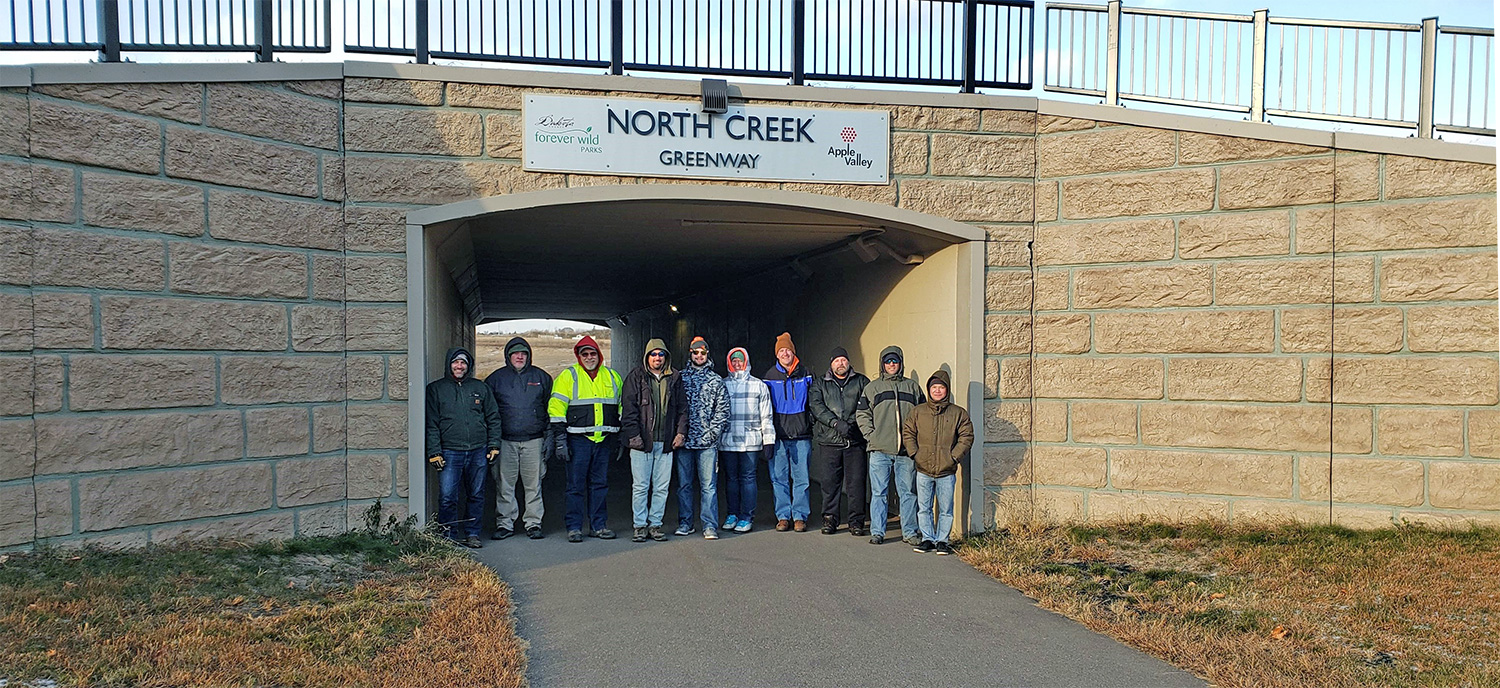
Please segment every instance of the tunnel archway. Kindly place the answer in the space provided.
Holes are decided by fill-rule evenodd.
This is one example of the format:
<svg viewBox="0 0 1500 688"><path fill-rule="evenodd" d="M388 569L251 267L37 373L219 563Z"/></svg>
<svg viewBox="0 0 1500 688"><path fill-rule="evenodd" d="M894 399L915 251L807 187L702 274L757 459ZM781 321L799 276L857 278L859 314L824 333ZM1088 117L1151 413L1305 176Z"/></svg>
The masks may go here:
<svg viewBox="0 0 1500 688"><path fill-rule="evenodd" d="M923 379L940 367L953 375L955 400L967 407L982 433L984 232L978 228L923 213L832 196L739 186L629 184L549 190L484 198L413 211L408 214L407 255L410 399L421 399L425 383L442 375L441 353L453 345L473 346L476 325L504 319L551 317L607 324L612 333L610 364L623 374L639 363L640 350L650 336L666 339L679 366L692 336L706 336L719 359L732 346L748 348L756 375L772 363L772 341L781 331L792 331L800 356L814 376L827 370L826 352L839 345L847 349L856 369L874 377L878 351L893 343L906 349L909 371ZM957 522L978 530L984 521L968 495L982 495L982 452L976 447L962 467ZM428 484L422 446L425 405L409 404L409 475L413 486ZM425 489L412 489L410 511L424 518L432 509Z"/></svg>

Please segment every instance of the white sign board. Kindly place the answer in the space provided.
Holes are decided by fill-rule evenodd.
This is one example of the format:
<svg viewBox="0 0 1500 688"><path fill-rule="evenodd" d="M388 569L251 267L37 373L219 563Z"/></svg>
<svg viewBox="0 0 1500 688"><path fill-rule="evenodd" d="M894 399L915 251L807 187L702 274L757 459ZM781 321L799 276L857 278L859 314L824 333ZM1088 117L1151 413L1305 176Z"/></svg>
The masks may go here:
<svg viewBox="0 0 1500 688"><path fill-rule="evenodd" d="M731 106L725 114L704 114L697 102L536 95L525 97L523 169L540 171L740 180L878 184L889 184L889 119L886 111Z"/></svg>

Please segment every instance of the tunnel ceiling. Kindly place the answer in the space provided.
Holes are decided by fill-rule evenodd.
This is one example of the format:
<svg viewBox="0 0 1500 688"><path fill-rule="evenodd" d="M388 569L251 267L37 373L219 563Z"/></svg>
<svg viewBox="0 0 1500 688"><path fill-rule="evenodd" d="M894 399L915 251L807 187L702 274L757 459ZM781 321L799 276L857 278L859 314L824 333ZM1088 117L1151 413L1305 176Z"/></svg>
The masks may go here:
<svg viewBox="0 0 1500 688"><path fill-rule="evenodd" d="M792 258L842 243L851 238L882 227L873 220L820 211L746 204L702 203L675 201L605 202L513 210L472 219L470 227L484 319L551 316L598 320L657 304L787 264ZM950 243L941 239L886 226L881 238L899 252L928 254Z"/></svg>

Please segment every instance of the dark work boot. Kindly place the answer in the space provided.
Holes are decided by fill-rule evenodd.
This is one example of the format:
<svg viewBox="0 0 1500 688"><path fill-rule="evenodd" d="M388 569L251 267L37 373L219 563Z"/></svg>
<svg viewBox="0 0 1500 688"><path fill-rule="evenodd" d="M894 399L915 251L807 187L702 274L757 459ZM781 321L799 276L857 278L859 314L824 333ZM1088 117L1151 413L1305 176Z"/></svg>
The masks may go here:
<svg viewBox="0 0 1500 688"><path fill-rule="evenodd" d="M823 525L821 531L822 534L831 535L836 533L838 526L838 522L836 518L829 516L823 516Z"/></svg>

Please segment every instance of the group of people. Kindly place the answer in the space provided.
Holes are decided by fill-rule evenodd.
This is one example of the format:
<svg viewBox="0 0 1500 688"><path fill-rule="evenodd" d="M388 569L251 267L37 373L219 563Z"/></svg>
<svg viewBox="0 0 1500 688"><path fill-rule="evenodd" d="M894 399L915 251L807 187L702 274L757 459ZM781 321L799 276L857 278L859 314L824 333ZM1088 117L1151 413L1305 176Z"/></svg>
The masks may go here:
<svg viewBox="0 0 1500 688"><path fill-rule="evenodd" d="M775 344L776 363L759 379L751 374L748 351L737 347L727 353L728 376L721 378L712 367L708 343L700 336L691 340L686 367L674 369L664 340L650 339L640 365L623 376L603 364L600 346L584 335L573 347L578 362L553 377L531 364L531 347L522 337L513 338L505 347L506 364L481 382L471 376L473 356L462 348L448 350L446 375L426 388L426 455L440 476L439 521L450 528L450 537L478 549L486 469L495 483L496 523L492 539L507 539L523 528L530 539L543 538L540 486L550 456L567 465L565 525L569 542L583 542L586 533L605 540L617 537L606 525L607 471L622 444L628 450L632 479L632 541L667 540L663 522L674 467L679 484L676 537L694 534L701 524L704 539L717 540L721 531L750 532L757 502L757 468L764 456L769 466L777 531L806 532L810 515L810 459L823 465L821 533L836 534L843 501L849 533L879 545L885 542L889 490L897 492L902 539L919 552L949 553L957 466L974 441L972 422L964 408L952 402L950 376L939 369L922 386L906 375L902 349L893 345L880 352L880 375L875 381L854 370L845 348L834 348L821 378L807 373L787 332ZM724 473L725 517L720 521L718 473ZM515 497L518 480L525 493L524 515ZM459 495L466 495L468 515L458 515Z"/></svg>

